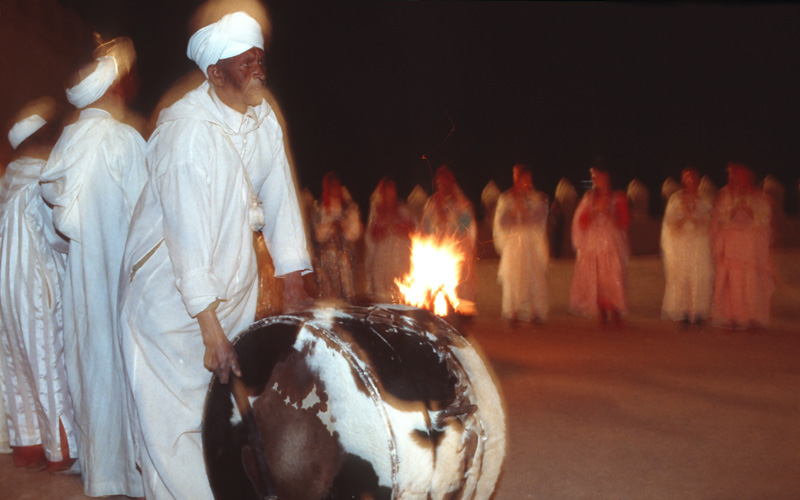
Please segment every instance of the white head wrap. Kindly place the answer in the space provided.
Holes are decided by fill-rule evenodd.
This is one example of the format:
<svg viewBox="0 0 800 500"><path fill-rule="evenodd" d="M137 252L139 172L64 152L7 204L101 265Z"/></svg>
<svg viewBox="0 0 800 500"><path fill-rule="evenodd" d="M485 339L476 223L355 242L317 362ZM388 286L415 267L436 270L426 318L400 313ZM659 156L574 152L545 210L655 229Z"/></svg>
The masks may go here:
<svg viewBox="0 0 800 500"><path fill-rule="evenodd" d="M8 139L13 149L17 149L20 144L47 123L47 121L36 113L15 123L8 133Z"/></svg>
<svg viewBox="0 0 800 500"><path fill-rule="evenodd" d="M67 89L66 92L68 101L77 108L81 109L96 101L103 96L110 86L114 83L118 76L117 64L115 58L111 56L103 56L96 59L98 62L96 69L79 83L73 87Z"/></svg>
<svg viewBox="0 0 800 500"><path fill-rule="evenodd" d="M218 21L199 30L190 37L187 49L187 56L196 63L206 76L208 66L216 63L220 60L236 56L254 47L264 50L264 42L262 28L256 20L244 12L236 12L224 16Z"/></svg>

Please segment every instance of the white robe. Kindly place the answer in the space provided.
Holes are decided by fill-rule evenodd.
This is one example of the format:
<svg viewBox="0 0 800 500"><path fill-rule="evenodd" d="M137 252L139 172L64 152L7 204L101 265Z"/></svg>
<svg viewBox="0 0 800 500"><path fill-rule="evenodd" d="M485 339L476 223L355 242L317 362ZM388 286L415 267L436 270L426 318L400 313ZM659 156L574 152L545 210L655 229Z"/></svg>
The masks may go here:
<svg viewBox="0 0 800 500"><path fill-rule="evenodd" d="M502 305L502 316L507 319L515 318L525 321L533 319L545 320L548 312L548 294L546 276L549 253L547 234L548 202L545 194L533 191L525 195L523 212L513 212L515 201L512 191L507 191L499 198L494 221L494 240L500 259L498 271L498 280L503 286Z"/></svg>
<svg viewBox="0 0 800 500"><path fill-rule="evenodd" d="M662 319L695 321L707 319L710 315L713 284L713 263L711 247L710 225L712 214L712 205L707 199L699 195L695 196L693 205L686 201L688 199L685 189L670 195L665 212L661 235L661 245L666 284L661 313Z"/></svg>
<svg viewBox="0 0 800 500"><path fill-rule="evenodd" d="M68 393L63 349L61 292L65 258L54 246L65 252L67 248L66 242L56 235L50 210L42 199L38 180L45 160L23 157L9 164L0 186L0 339L2 343L2 390L11 446L29 446L42 444L48 461L57 462L69 456L77 457L77 450L72 404ZM59 420L63 423L70 450L61 450Z"/></svg>
<svg viewBox="0 0 800 500"><path fill-rule="evenodd" d="M147 498L213 499L205 471L200 432L205 395L212 375L203 367L204 346L196 315L219 299L216 313L226 334L231 338L254 321L257 295L257 266L253 245L253 234L248 221L251 190L245 178L247 174L266 212L266 224L262 230L278 276L311 268L297 196L283 144L283 134L275 114L266 101L242 115L224 105L210 90L207 81L160 114L158 126L149 141L147 154L149 179L134 215L125 256L120 293L121 320L126 366L140 425L137 442Z"/></svg>
<svg viewBox="0 0 800 500"><path fill-rule="evenodd" d="M53 150L41 177L43 197L54 206L55 227L70 240L64 287L64 331L68 381L74 404L79 436L79 458L85 493L90 496L121 495L142 496L141 477L135 466L132 433L129 424L127 390L116 321L118 284L123 253L131 214L147 175L144 160L144 141L135 129L116 121L107 111L89 107L82 111L77 122L65 128Z"/></svg>

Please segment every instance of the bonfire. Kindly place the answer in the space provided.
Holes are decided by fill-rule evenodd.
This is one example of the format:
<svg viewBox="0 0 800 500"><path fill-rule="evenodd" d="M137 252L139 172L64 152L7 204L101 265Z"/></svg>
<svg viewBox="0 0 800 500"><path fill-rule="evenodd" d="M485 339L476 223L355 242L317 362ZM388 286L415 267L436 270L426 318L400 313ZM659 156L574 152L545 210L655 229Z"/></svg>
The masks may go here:
<svg viewBox="0 0 800 500"><path fill-rule="evenodd" d="M412 242L410 272L402 278L395 280L404 303L417 307L427 309L440 316L447 316L450 307L456 311L460 311L460 302L456 292L459 281L459 270L464 259L456 240L416 234L412 236Z"/></svg>

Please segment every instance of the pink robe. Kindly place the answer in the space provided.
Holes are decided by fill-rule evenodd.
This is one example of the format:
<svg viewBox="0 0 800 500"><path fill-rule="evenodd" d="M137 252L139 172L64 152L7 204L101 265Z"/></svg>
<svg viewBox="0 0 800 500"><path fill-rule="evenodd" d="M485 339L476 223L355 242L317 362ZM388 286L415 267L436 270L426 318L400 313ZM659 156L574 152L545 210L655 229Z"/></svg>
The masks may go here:
<svg viewBox="0 0 800 500"><path fill-rule="evenodd" d="M712 224L713 247L715 266L715 280L712 313L712 325L737 328L768 326L770 315L770 298L774 288L774 283L770 257L771 210L769 201L766 195L756 190L743 194L735 194L728 187L721 189L715 203Z"/></svg>
<svg viewBox="0 0 800 500"><path fill-rule="evenodd" d="M623 315L627 314L626 275L629 252L627 229L629 218L625 193L615 192L610 194L610 210L606 212L594 211L596 193L594 189L586 193L576 209L572 226L572 239L576 254L576 260L570 292L569 304L570 312L579 316L594 317L599 313L599 302Z"/></svg>

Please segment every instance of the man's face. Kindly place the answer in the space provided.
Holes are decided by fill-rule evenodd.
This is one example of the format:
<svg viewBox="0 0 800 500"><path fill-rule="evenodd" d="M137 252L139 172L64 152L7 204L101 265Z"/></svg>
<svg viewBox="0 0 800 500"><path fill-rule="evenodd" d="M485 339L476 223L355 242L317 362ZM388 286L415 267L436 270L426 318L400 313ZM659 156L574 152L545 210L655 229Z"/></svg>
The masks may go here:
<svg viewBox="0 0 800 500"><path fill-rule="evenodd" d="M606 172L594 169L591 170L591 175L593 186L601 190L610 190L610 180L608 175Z"/></svg>
<svg viewBox="0 0 800 500"><path fill-rule="evenodd" d="M514 185L518 191L526 191L531 190L533 186L531 173L527 171L521 171L516 177Z"/></svg>
<svg viewBox="0 0 800 500"><path fill-rule="evenodd" d="M215 81L215 87L222 100L235 109L238 109L240 105L249 106L256 106L261 103L264 93L264 87L266 76L263 50L256 47L254 47L236 56L218 61L216 65L220 69L221 81ZM226 99L234 100L234 103L226 102Z"/></svg>
<svg viewBox="0 0 800 500"><path fill-rule="evenodd" d="M699 185L699 174L695 171L687 169L682 172L682 183L687 190L691 192L696 192Z"/></svg>

